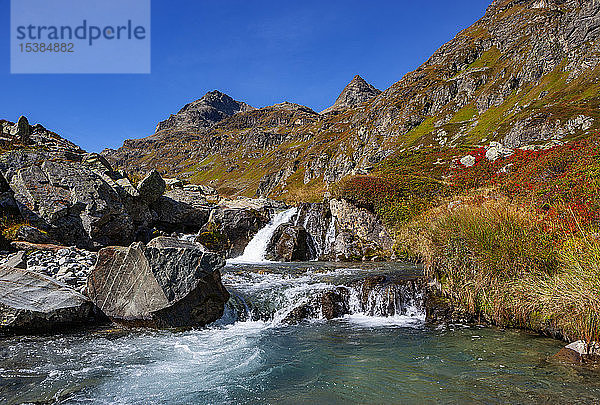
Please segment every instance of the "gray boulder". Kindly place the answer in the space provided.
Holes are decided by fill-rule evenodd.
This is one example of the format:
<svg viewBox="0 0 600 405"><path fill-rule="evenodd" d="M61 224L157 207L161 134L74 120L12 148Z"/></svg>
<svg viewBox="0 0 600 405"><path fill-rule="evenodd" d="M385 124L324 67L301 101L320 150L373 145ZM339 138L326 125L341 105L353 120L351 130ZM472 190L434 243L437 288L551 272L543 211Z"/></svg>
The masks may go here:
<svg viewBox="0 0 600 405"><path fill-rule="evenodd" d="M267 251L266 258L269 260L290 262L293 261L307 261L313 259L315 255L315 250L310 236L303 226L297 226L290 224L281 224L275 231L267 247Z"/></svg>
<svg viewBox="0 0 600 405"><path fill-rule="evenodd" d="M211 250L223 254L228 258L240 256L253 236L270 221L270 214L268 209L218 207L212 210L207 224L203 226L197 238L197 242L207 245Z"/></svg>
<svg viewBox="0 0 600 405"><path fill-rule="evenodd" d="M41 333L84 325L94 321L93 305L87 298L66 286L46 276L23 269L5 266L0 266L0 333Z"/></svg>
<svg viewBox="0 0 600 405"><path fill-rule="evenodd" d="M77 162L45 160L41 165L31 165L18 170L11 180L11 184L22 215L34 226L50 233L51 237L65 244L89 247L123 243L133 238L133 224L126 207L116 190L95 172Z"/></svg>
<svg viewBox="0 0 600 405"><path fill-rule="evenodd" d="M222 284L219 269L224 266L224 260L218 255L208 252L200 245L171 238L160 237L152 240L145 246L141 243L134 243L128 247L108 247L99 251L96 265L88 279L88 294L94 303L112 320L119 323L161 328L170 327L202 326L215 321L222 316L225 304L229 298L229 294Z"/></svg>
<svg viewBox="0 0 600 405"><path fill-rule="evenodd" d="M175 189L168 192L152 204L151 208L155 213L154 219L156 228L168 232L197 233L203 225L207 223L211 210L213 206L207 202L203 194L196 192Z"/></svg>
<svg viewBox="0 0 600 405"><path fill-rule="evenodd" d="M153 202L157 200L162 196L166 189L166 184L159 173L155 170L152 170L138 185L139 198L148 204Z"/></svg>

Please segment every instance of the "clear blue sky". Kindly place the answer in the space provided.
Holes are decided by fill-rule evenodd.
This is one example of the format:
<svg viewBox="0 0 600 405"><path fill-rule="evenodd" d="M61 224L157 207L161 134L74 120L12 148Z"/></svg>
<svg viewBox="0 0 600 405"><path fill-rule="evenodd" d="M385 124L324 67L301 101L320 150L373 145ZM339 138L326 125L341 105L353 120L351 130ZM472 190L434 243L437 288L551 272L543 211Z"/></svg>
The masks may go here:
<svg viewBox="0 0 600 405"><path fill-rule="evenodd" d="M234 0L152 0L152 73L148 75L11 75L9 60L9 0L1 0L0 26L5 27L0 38L0 50L4 56L0 61L0 117L13 121L25 114L32 123L40 123L90 151L100 151L105 147L119 147L126 138L140 138L153 133L156 123L207 92L216 89L257 107L288 101L299 103L319 111L332 104L339 93L355 74L359 74L379 89L385 89L419 66L440 46L482 16L491 0L433 0L425 1L403 0L304 0L300 1Z"/></svg>

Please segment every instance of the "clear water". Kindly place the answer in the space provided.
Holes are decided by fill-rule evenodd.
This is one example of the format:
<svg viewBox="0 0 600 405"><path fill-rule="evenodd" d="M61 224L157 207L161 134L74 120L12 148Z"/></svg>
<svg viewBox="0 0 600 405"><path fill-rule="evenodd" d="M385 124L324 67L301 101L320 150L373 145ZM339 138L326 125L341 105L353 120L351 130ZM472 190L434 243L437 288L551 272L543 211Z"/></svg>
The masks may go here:
<svg viewBox="0 0 600 405"><path fill-rule="evenodd" d="M383 317L356 313L334 320L313 319L294 326L282 324L279 320L286 308L332 285L343 285L367 273L399 273L408 277L419 270L408 266L372 265L366 268L350 269L331 264L310 263L301 265L260 265L227 267L223 280L238 301L216 325L198 330L176 331L157 331L134 329L108 329L45 337L18 337L0 340L0 402L163 404L209 403L214 404L245 404L463 403L600 403L600 380L598 373L557 364L551 357L562 347L561 342L518 331L456 325L442 328L425 325L419 312Z"/></svg>

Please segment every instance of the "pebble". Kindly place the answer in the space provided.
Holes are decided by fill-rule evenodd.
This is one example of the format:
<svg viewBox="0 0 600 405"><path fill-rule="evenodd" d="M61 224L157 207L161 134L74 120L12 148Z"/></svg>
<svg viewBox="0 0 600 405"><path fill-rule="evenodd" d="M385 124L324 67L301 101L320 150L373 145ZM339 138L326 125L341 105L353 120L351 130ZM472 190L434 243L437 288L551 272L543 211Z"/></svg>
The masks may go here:
<svg viewBox="0 0 600 405"><path fill-rule="evenodd" d="M27 269L33 271L49 276L59 281L68 285L77 291L85 295L87 283L87 278L96 261L97 253L72 247L70 248L61 249L56 252L39 250L28 252L26 257L27 265ZM10 256L10 252L0 252L0 265Z"/></svg>

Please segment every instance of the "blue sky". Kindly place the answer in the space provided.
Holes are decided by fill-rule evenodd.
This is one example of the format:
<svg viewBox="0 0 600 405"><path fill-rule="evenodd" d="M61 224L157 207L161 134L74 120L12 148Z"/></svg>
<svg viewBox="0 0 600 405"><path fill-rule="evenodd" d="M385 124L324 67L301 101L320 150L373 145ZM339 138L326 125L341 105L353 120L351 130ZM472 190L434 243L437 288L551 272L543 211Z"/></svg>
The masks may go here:
<svg viewBox="0 0 600 405"><path fill-rule="evenodd" d="M209 91L217 89L257 107L288 101L306 105L318 111L331 105L339 93L356 73L383 90L423 63L437 48L482 16L491 0L430 0L425 2L409 0L326 0L278 1L256 0L152 0L152 73L148 75L11 75L9 59L9 0L0 0L4 9L0 15L0 26L6 27L0 38L0 52L6 56L0 59L0 117L13 121L25 114L32 123L39 123L91 151L100 151L106 147L119 147L126 138L139 138L152 134L157 122Z"/></svg>

